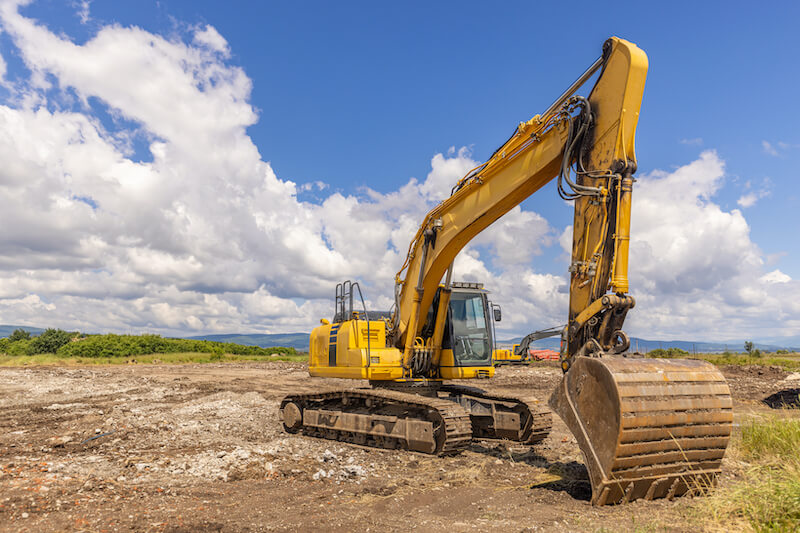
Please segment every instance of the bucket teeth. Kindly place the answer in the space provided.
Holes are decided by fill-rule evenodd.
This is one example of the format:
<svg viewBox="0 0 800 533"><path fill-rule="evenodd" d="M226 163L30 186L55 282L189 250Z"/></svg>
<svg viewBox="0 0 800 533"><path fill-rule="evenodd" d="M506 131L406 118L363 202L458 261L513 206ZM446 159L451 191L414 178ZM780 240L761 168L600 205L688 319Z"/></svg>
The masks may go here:
<svg viewBox="0 0 800 533"><path fill-rule="evenodd" d="M620 358L594 358L578 357L550 399L550 405L574 434L584 456L592 487L592 502L597 505L626 502L641 499L672 498L688 493L704 493L714 485L730 437L733 418L731 395L725 379L715 367L707 362L691 360L640 360Z"/></svg>

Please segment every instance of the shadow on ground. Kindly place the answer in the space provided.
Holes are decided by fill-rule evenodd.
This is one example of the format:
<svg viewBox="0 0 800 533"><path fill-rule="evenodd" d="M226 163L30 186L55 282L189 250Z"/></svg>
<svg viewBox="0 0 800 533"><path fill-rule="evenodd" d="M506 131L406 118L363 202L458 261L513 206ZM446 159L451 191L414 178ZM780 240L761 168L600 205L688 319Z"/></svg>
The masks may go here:
<svg viewBox="0 0 800 533"><path fill-rule="evenodd" d="M550 461L538 453L535 448L529 448L525 450L516 449L513 445L508 447L504 446L488 447L476 442L469 448L475 452L504 459L519 463L523 463L536 467L546 469L543 480L538 482L534 481L529 488L540 488L557 492L565 492L574 499L584 501L590 501L592 496L590 479L585 465L576 461L566 462L554 462Z"/></svg>

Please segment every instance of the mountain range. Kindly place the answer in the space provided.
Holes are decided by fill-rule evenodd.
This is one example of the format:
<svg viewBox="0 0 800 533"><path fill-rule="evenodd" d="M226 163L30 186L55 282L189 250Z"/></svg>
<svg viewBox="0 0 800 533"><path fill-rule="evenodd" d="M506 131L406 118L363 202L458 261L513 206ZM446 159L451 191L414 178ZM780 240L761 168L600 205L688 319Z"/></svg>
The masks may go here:
<svg viewBox="0 0 800 533"><path fill-rule="evenodd" d="M723 342L713 342L670 340L650 340L632 337L630 351L645 353L655 349L679 348L690 353L721 353L726 351L737 352L744 352L744 340L735 340ZM754 348L768 352L774 352L780 349L795 351L800 351L800 339L793 337L775 339L773 343L754 342ZM533 342L530 346L540 349L549 349L560 350L560 337L552 337ZM513 339L497 341L498 346L506 347L521 342L522 336Z"/></svg>
<svg viewBox="0 0 800 533"><path fill-rule="evenodd" d="M278 346L291 347L301 351L307 351L309 347L309 334L303 332L273 334L251 333L214 334L189 336L184 338L199 340L206 340L264 347L273 347ZM644 353L656 349L678 348L691 353L720 353L725 351L740 352L744 351L744 340L735 340L719 342L673 340L651 340L633 337L631 341L631 350ZM776 337L754 341L755 348L765 351L773 352L779 349L787 349L793 351L800 351L800 336ZM7 337L16 329L23 329L36 336L45 330L36 327L7 325L0 325L0 337ZM560 346L560 337L553 337L533 342L532 346L536 348L558 350ZM497 345L501 347L508 347L521 341L521 336L506 340L498 340Z"/></svg>
<svg viewBox="0 0 800 533"><path fill-rule="evenodd" d="M214 334L185 337L189 339L236 343L244 345L257 346L264 348L279 346L282 347L290 347L302 351L307 351L309 347L309 333L263 334L253 333L251 334Z"/></svg>
<svg viewBox="0 0 800 533"><path fill-rule="evenodd" d="M4 325L0 325L0 338L8 337L17 329L22 329L30 333L31 335L36 336L40 334L46 330L39 328L26 326Z"/></svg>

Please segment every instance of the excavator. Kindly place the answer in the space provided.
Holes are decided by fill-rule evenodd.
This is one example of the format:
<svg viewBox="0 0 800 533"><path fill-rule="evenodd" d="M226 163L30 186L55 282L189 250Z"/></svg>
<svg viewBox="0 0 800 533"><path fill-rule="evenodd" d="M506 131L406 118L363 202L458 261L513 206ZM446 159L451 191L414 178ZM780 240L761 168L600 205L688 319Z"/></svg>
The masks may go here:
<svg viewBox="0 0 800 533"><path fill-rule="evenodd" d="M281 401L279 416L287 432L377 447L441 455L458 454L476 439L506 439L522 444L535 444L548 436L555 410L575 437L584 458L592 489L592 504L602 505L704 492L714 485L730 436L733 417L730 390L716 367L704 361L643 359L628 356L629 340L621 326L634 304L627 277L633 179L637 166L634 141L648 65L647 55L634 44L614 36L604 43L601 56L543 113L519 124L509 139L483 163L458 180L447 197L426 215L409 246L406 259L396 277L392 312L367 311L359 283L348 281L336 285L334 320L322 319L310 336L309 375L367 381L367 386L290 394ZM454 259L473 237L554 179L560 197L574 203L573 243L569 268L569 307L560 360L563 375L546 406L531 395L498 394L451 381L493 377L491 320L500 318L481 283L453 281ZM596 74L596 81L585 98L576 92Z"/></svg>
<svg viewBox="0 0 800 533"><path fill-rule="evenodd" d="M513 344L511 349L503 348L494 350L493 359L495 366L506 364L527 364L532 360L530 351L530 345L535 341L563 334L564 326L558 326L556 327L535 331L523 337L519 343Z"/></svg>

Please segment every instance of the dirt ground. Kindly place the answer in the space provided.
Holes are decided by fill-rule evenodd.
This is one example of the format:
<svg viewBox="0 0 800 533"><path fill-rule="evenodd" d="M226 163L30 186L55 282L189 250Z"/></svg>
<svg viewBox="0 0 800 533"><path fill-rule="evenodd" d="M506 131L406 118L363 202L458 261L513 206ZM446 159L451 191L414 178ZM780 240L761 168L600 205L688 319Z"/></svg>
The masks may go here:
<svg viewBox="0 0 800 533"><path fill-rule="evenodd" d="M492 441L476 442L460 457L436 458L414 453L374 450L283 433L277 414L280 398L287 393L337 385L337 380L310 379L303 363L266 363L13 368L0 368L0 531L157 531L180 532L215 531L517 531L693 531L685 499L598 508L591 506L588 479L576 441L556 416L551 436L533 448ZM772 367L723 368L734 395L737 419L772 410L763 400L773 397L797 398L800 376ZM545 401L561 375L556 366L500 367L495 378L478 384L486 389L503 392L531 391Z"/></svg>

